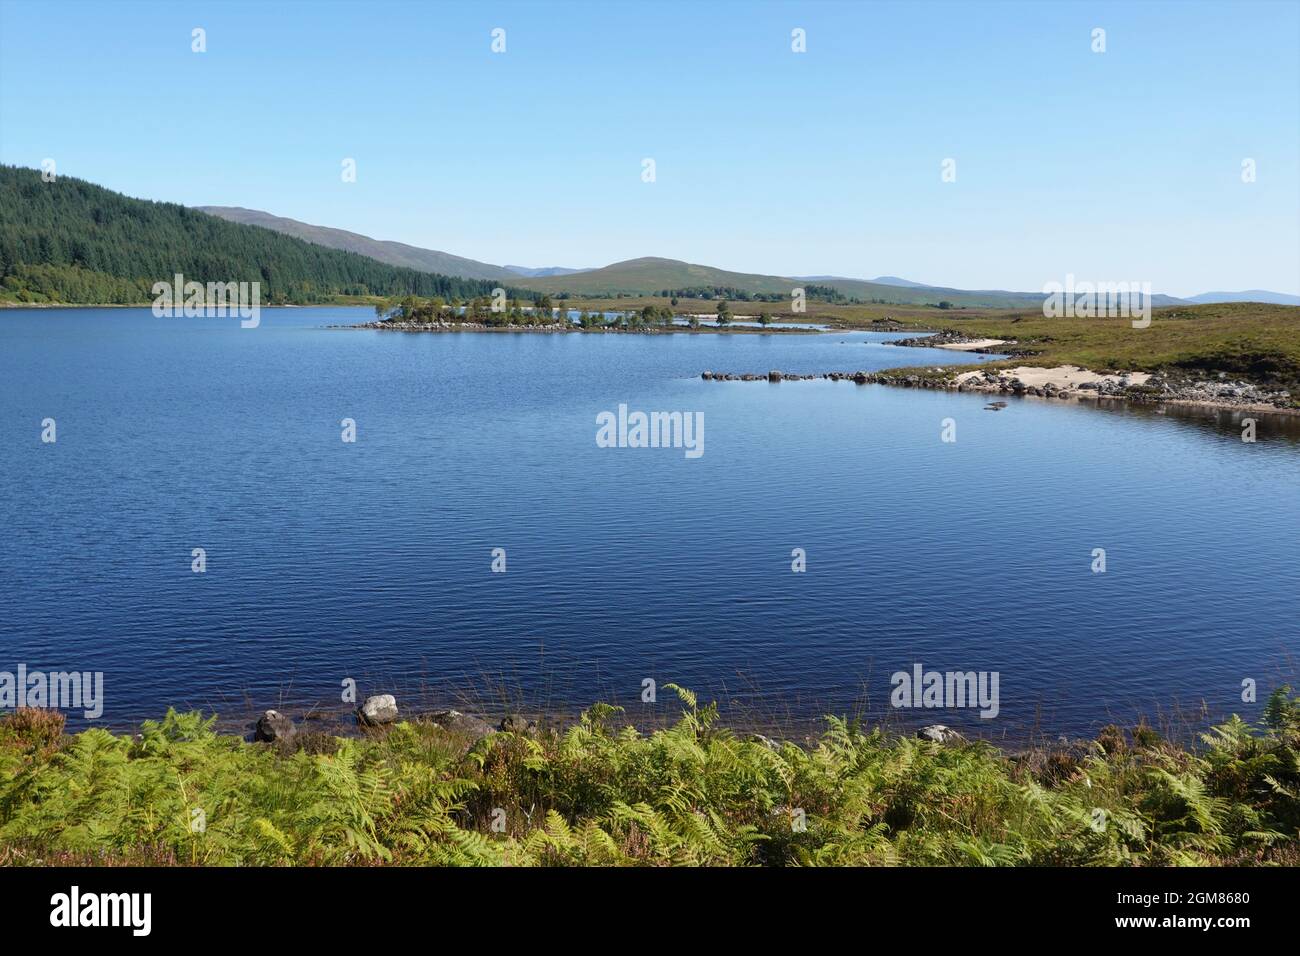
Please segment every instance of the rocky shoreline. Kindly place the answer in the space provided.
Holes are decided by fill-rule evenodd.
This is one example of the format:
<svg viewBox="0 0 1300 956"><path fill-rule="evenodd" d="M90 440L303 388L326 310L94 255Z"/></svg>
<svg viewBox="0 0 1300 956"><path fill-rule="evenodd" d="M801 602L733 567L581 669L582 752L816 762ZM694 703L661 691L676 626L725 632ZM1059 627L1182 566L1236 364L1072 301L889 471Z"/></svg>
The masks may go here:
<svg viewBox="0 0 1300 956"><path fill-rule="evenodd" d="M562 733L579 722L577 715L570 720L533 719L509 713L499 721L449 708L401 713L393 694L368 696L357 709L326 713L314 710L303 714L298 721L277 710L267 709L251 726L251 742L273 744L288 750L311 748L321 737L366 737L402 720L431 725L471 746L495 733L535 736L544 731ZM904 735L939 744L950 745L965 743L969 738L944 724L934 723L904 731ZM799 740L777 739L753 729L739 728L741 735L777 751L785 743L801 744ZM1086 747L1085 741L1069 741L1062 737L1053 746ZM1005 751L1014 758L1034 748L1015 748ZM812 732L801 741L805 745L813 745L817 735Z"/></svg>
<svg viewBox="0 0 1300 956"><path fill-rule="evenodd" d="M612 325L584 328L573 323L554 322L542 325L491 325L479 322L435 322L425 323L376 320L358 324L333 324L322 327L328 329L377 330L424 333L473 331L478 332L516 332L622 334L720 333L737 334L824 334L821 329L785 326L743 326L731 325L720 327L714 324L707 324L696 327L678 324L667 327L660 326L618 327ZM738 317L736 321L749 321L748 317Z"/></svg>
<svg viewBox="0 0 1300 956"><path fill-rule="evenodd" d="M809 374L787 373L777 370L761 373L738 374L704 371L700 377L707 381L800 381L817 379L963 392L991 393L1069 400L1113 399L1146 404L1183 404L1212 408L1300 415L1289 392L1222 377L1212 379L1176 378L1165 373L1121 373L1093 376L1093 380L1070 385L1068 375L1062 375L1063 383L1049 381L1039 384L1024 381L1017 373L1027 374L1026 370L966 369L947 369L940 367L927 373L880 371L837 371ZM1053 370L1035 370L1045 373L1048 378Z"/></svg>

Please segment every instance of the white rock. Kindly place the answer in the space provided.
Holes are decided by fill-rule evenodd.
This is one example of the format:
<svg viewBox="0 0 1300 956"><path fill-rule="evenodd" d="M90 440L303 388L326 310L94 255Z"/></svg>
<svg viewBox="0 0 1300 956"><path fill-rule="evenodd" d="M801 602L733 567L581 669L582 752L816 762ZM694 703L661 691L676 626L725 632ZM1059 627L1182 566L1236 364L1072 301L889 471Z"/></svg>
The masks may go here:
<svg viewBox="0 0 1300 956"><path fill-rule="evenodd" d="M383 724L395 721L399 715L395 699L393 695L386 694L368 697L360 709L361 720L368 724Z"/></svg>

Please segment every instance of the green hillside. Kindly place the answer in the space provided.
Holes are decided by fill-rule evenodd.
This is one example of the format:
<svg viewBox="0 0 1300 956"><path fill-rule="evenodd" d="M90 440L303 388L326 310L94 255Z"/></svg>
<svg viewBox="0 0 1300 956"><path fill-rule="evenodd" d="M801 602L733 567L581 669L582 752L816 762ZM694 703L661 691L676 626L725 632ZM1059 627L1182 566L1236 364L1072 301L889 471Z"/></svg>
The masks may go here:
<svg viewBox="0 0 1300 956"><path fill-rule="evenodd" d="M188 280L203 282L260 281L262 302L311 303L343 295L413 295L463 298L489 294L496 282L456 278L392 266L349 252L335 250L253 226L232 223L177 204L134 199L76 178L60 177L54 182L43 182L37 170L0 165L0 301L34 303L86 303L127 304L152 301L152 284L180 273Z"/></svg>
<svg viewBox="0 0 1300 956"><path fill-rule="evenodd" d="M730 288L755 293L789 296L791 289L800 284L780 277L737 273L711 267L658 257L645 257L616 263L600 268L570 275L521 279L519 285L551 293L566 292L585 295L650 294L665 290L682 290L712 288Z"/></svg>

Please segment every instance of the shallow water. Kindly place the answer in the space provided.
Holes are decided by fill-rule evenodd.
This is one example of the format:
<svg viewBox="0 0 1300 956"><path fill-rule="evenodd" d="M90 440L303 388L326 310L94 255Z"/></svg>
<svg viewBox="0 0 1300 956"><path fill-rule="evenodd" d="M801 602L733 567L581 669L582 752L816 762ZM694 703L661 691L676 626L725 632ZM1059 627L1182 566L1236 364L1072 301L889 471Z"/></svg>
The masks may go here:
<svg viewBox="0 0 1300 956"><path fill-rule="evenodd" d="M228 319L156 319L145 309L12 310L0 313L0 669L104 671L106 724L122 728L174 705L241 711L337 704L345 677L369 692L446 703L468 690L565 711L601 698L627 705L632 717L657 719L677 708L663 684L673 680L761 720L863 711L909 724L939 721L993 737L1085 733L1113 720L1259 714L1268 689L1295 677L1300 625L1300 440L1293 423L1262 418L1257 444L1242 443L1236 417L1022 399L993 414L984 396L826 382L702 382L700 371L803 373L978 361L982 356L888 346L889 334L757 335L408 334L322 328L373 317L366 309L265 309L257 330ZM999 672L999 716L982 720L972 708L890 711L891 673L928 669ZM596 416L623 403L634 410L703 412L704 455L689 460L682 449L597 448ZM507 573L491 573L492 548L506 548ZM206 548L207 572L191 572L191 549ZM340 441L342 418L357 421L356 444ZM806 549L807 572L791 573L792 548ZM40 442L44 418L57 420L57 443ZM658 703L641 703L643 680L658 682ZM1258 681L1260 702L1240 700L1246 678ZM1091 572L1094 548L1106 549L1107 573ZM955 420L957 442L940 441L943 419Z"/></svg>

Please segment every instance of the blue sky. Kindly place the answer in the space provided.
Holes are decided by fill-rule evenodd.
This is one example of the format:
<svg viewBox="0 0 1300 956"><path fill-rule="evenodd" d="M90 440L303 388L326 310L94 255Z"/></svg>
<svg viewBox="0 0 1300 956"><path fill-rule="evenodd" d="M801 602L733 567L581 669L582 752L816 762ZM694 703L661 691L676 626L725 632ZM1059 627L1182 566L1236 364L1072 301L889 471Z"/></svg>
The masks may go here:
<svg viewBox="0 0 1300 956"><path fill-rule="evenodd" d="M32 167L54 157L59 170L135 196L194 204L240 205L497 263L584 267L655 254L744 271L791 275L899 276L965 288L1037 289L1052 279L1146 280L1170 295L1257 287L1300 294L1300 5L1291 0L1261 3L653 3L34 3L0 0L0 161ZM192 28L207 30L207 53L191 53ZM806 30L807 53L791 52L791 29ZM506 53L492 54L490 32L506 30ZM357 182L341 182L341 162L356 159ZM1091 31L1106 29L1106 53L1093 53ZM656 160L656 182L642 182L642 159ZM956 182L940 181L945 158L956 159ZM1245 158L1256 161L1257 181L1241 182Z"/></svg>

